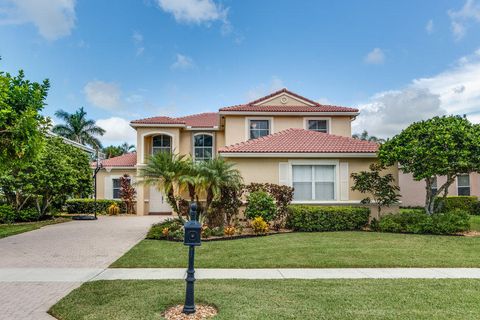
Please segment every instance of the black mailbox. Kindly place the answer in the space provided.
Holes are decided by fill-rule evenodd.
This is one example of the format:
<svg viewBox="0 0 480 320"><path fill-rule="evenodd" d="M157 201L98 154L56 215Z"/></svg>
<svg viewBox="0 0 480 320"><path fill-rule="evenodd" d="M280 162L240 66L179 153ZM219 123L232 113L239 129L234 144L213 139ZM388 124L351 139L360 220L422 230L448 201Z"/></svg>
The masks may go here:
<svg viewBox="0 0 480 320"><path fill-rule="evenodd" d="M201 230L202 226L200 224L196 219L197 212L197 205L194 203L192 203L190 209L190 221L187 221L184 226L184 244L190 246L201 246Z"/></svg>

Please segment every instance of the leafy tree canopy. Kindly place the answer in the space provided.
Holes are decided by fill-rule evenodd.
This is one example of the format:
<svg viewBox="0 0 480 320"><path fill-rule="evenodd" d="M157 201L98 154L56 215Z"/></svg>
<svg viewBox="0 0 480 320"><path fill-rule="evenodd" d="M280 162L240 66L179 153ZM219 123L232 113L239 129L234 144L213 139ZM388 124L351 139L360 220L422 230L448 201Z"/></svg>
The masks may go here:
<svg viewBox="0 0 480 320"><path fill-rule="evenodd" d="M442 116L414 123L397 135L383 143L379 150L379 159L386 165L395 165L397 162L404 173L411 173L416 181L426 180L426 211L430 213L433 211L433 200L435 196L447 191L449 186L453 183L457 175L480 170L480 125L471 124L466 118L459 116ZM436 176L447 176L447 181L442 186L438 186L437 192L433 192L431 187Z"/></svg>
<svg viewBox="0 0 480 320"><path fill-rule="evenodd" d="M0 72L0 169L5 169L11 166L21 166L23 162L27 162L34 159L38 155L42 148L43 144L44 134L49 125L49 119L42 116L39 112L45 107L45 101L49 88L49 81L45 80L41 83L31 82L25 79L24 71L19 71L18 76L13 76L8 73Z"/></svg>

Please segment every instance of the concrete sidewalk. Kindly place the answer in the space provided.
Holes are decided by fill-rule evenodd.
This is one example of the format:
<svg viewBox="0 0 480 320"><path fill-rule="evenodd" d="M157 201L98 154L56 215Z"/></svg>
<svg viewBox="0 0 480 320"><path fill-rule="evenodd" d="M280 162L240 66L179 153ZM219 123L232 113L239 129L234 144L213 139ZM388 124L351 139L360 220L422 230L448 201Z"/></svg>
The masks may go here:
<svg viewBox="0 0 480 320"><path fill-rule="evenodd" d="M480 268L342 268L320 269L206 269L198 268L195 275L197 279L410 279L456 279L461 278L480 279ZM73 282L77 283L100 280L125 280L129 279L148 280L175 279L184 279L186 270L182 268L137 268L127 269L115 268L111 269L89 268L6 268L0 270L0 282L53 282Z"/></svg>

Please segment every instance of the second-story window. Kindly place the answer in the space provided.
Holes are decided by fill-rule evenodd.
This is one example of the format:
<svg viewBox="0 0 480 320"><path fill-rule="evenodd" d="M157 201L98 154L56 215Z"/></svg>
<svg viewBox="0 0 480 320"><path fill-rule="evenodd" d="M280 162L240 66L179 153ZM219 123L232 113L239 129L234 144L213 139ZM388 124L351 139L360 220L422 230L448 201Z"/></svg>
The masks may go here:
<svg viewBox="0 0 480 320"><path fill-rule="evenodd" d="M270 133L270 124L269 120L253 120L253 119L249 121L249 137L250 139L254 139L269 135Z"/></svg>
<svg viewBox="0 0 480 320"><path fill-rule="evenodd" d="M152 140L152 154L155 154L159 152L168 152L170 153L172 149L172 140L170 136L166 135L157 135L159 136L154 136Z"/></svg>
<svg viewBox="0 0 480 320"><path fill-rule="evenodd" d="M314 119L312 120L308 120L307 125L309 130L326 133L328 133L328 120L318 120Z"/></svg>
<svg viewBox="0 0 480 320"><path fill-rule="evenodd" d="M209 134L198 134L194 136L194 157L195 161L203 161L212 159L213 155L213 136Z"/></svg>

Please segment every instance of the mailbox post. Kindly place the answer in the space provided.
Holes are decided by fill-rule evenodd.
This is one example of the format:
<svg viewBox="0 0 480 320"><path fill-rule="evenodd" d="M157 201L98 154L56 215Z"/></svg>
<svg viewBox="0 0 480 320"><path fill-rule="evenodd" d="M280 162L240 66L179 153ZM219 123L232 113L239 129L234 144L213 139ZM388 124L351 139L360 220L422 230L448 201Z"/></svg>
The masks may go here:
<svg viewBox="0 0 480 320"><path fill-rule="evenodd" d="M189 246L189 256L187 273L186 282L186 295L184 307L182 312L186 314L190 314L195 313L196 309L194 299L194 284L195 280L194 273L194 266L195 246L201 246L201 226L197 219L197 206L195 202L190 205L190 221L187 221L184 226L184 245Z"/></svg>

